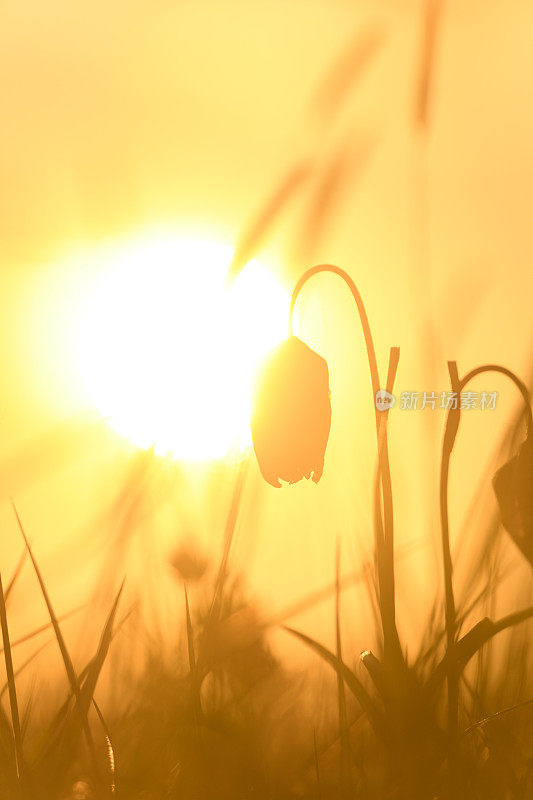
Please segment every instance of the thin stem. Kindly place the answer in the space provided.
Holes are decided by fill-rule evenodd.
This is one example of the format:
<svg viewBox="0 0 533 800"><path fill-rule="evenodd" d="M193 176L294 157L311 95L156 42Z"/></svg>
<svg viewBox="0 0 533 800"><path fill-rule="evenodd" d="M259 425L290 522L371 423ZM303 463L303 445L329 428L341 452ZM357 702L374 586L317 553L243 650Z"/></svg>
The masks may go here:
<svg viewBox="0 0 533 800"><path fill-rule="evenodd" d="M219 567L209 613L209 618L210 624L217 622L220 612L224 586L227 578L229 558L234 539L236 525L241 506L242 495L245 482L250 461L249 456L243 460L239 466L237 475L233 490L230 506L226 520L225 527L223 545L223 551Z"/></svg>
<svg viewBox="0 0 533 800"><path fill-rule="evenodd" d="M0 575L0 619L2 636L4 647L4 654L12 720L16 772L19 782L23 780L24 776L24 762L21 729L13 665L6 610L5 599L1 577Z"/></svg>
<svg viewBox="0 0 533 800"><path fill-rule="evenodd" d="M340 773L341 797L345 800L353 793L351 789L350 748L347 719L346 699L344 679L342 675L337 674L338 713L339 721L340 753ZM343 659L340 620L341 611L340 606L340 542L337 538L335 569L335 618L336 640L336 656L339 661Z"/></svg>
<svg viewBox="0 0 533 800"><path fill-rule="evenodd" d="M528 436L533 433L533 413L529 391L521 379L513 372L504 366L492 364L482 365L472 370L464 376L459 385L459 392L462 392L466 385L475 377L480 374L488 372L494 372L502 374L507 377L513 382L520 392L524 401L526 416L526 427Z"/></svg>
<svg viewBox="0 0 533 800"><path fill-rule="evenodd" d="M343 279L348 286L355 301L359 315L363 331L367 353L373 392L375 402L375 395L381 387L374 344L370 326L364 303L355 283L346 271L334 265L322 264L310 268L300 277L294 288L290 302L289 315L289 335L293 335L293 315L296 302L301 290L310 278L319 273L330 272L336 274ZM380 416L374 403L376 414L376 425L379 432Z"/></svg>
<svg viewBox="0 0 533 800"><path fill-rule="evenodd" d="M296 302L303 287L311 277L319 273L330 272L342 278L350 290L356 304L363 332L367 353L373 396L373 405L375 413L380 480L383 504L382 530L378 530L378 542L382 542L383 548L378 547L378 552L382 550L378 568L379 575L380 603L384 640L384 649L386 657L389 652L402 656L396 625L395 616L394 536L393 531L393 503L386 430L386 413L378 411L376 404L376 395L381 387L373 338L366 310L360 293L354 281L346 271L339 267L329 264L321 264L310 268L298 279L292 294L289 311L289 335L293 335L293 315ZM377 523L381 529L381 518Z"/></svg>
<svg viewBox="0 0 533 800"><path fill-rule="evenodd" d="M445 426L441 464L440 491L441 532L445 591L445 604L447 647L448 681L448 731L451 743L455 742L457 736L458 714L458 671L455 657L454 657L457 629L456 613L453 586L453 565L450 546L448 500L448 486L450 461L459 425L461 413L461 392L472 379L483 373L494 372L502 374L509 378L520 391L525 403L527 432L528 436L533 433L533 416L529 393L524 383L509 369L499 365L489 364L480 366L472 370L459 380L455 362L448 362L452 387L456 395L457 408L449 408Z"/></svg>
<svg viewBox="0 0 533 800"><path fill-rule="evenodd" d="M460 412L460 400L457 394L457 407L449 409L445 429L441 462L440 493L441 534L445 597L445 618L447 653L451 654L454 648L456 635L456 610L453 585L453 564L451 554L449 529L448 492L450 458L459 424ZM447 688L448 692L447 712L448 716L448 731L451 739L455 740L457 729L458 699L458 676L455 668L455 659L448 658ZM458 393L460 384L456 362L448 362L452 390Z"/></svg>

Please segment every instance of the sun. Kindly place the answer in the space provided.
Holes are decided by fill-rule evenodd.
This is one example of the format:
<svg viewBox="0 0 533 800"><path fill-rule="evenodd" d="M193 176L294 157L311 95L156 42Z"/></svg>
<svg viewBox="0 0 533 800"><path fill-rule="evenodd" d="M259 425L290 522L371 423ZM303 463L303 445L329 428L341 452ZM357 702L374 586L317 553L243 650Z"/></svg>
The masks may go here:
<svg viewBox="0 0 533 800"><path fill-rule="evenodd" d="M250 444L249 415L253 376L262 357L286 335L288 295L272 274L258 262L250 262L231 285L226 278L233 254L231 246L203 239L188 239L172 234L150 234L105 250L95 258L96 278L86 299L81 319L77 361L89 399L114 430L142 448L154 447L159 454L170 454L182 460L203 460L221 458L234 448L246 447Z"/></svg>

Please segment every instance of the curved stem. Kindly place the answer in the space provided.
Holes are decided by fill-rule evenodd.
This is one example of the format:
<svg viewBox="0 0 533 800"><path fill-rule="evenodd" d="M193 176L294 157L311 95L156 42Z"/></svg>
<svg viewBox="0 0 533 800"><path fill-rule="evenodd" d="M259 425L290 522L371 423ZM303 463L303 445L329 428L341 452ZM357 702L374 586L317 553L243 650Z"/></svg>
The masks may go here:
<svg viewBox="0 0 533 800"><path fill-rule="evenodd" d="M459 425L461 412L461 392L472 379L483 373L494 372L502 374L509 378L519 390L524 400L526 410L527 428L528 435L533 434L533 416L529 393L524 383L509 369L499 365L489 364L480 366L472 370L459 380L455 362L449 362L449 367L452 389L456 394L457 407L449 409L445 426L441 465L440 494L441 533L445 590L445 605L446 631L448 658L448 733L452 742L456 740L458 717L458 685L459 677L454 652L457 630L455 604L453 585L453 566L451 552L449 531L448 488L450 461Z"/></svg>
<svg viewBox="0 0 533 800"><path fill-rule="evenodd" d="M329 264L320 264L312 267L302 274L295 286L291 298L289 312L289 335L293 335L293 315L297 299L304 285L316 274L329 272L341 277L349 289L356 304L363 332L367 353L373 396L372 400L375 413L379 468L379 473L383 502L383 521L379 520L378 541L378 562L380 605L384 639L384 650L386 658L391 653L402 656L395 620L395 587L394 564L393 519L393 502L386 430L386 415L378 411L376 404L376 395L381 387L373 338L366 310L360 293L355 283L348 273L340 267Z"/></svg>
<svg viewBox="0 0 533 800"><path fill-rule="evenodd" d="M470 381L475 377L480 374L488 372L494 372L502 374L507 377L513 382L520 392L524 401L526 416L526 425L528 437L533 433L533 413L531 404L529 391L521 379L513 372L504 366L491 364L482 365L472 370L464 376L459 385L459 392L461 392Z"/></svg>
<svg viewBox="0 0 533 800"><path fill-rule="evenodd" d="M335 274L342 278L350 290L356 304L362 327L367 351L370 374L374 396L374 406L376 413L376 425L379 432L380 417L375 404L375 395L380 388L380 381L374 344L370 326L364 303L355 283L346 271L334 265L322 264L310 268L300 277L294 288L291 298L289 312L289 335L293 335L293 315L296 302L301 290L310 278L319 273L330 272Z"/></svg>

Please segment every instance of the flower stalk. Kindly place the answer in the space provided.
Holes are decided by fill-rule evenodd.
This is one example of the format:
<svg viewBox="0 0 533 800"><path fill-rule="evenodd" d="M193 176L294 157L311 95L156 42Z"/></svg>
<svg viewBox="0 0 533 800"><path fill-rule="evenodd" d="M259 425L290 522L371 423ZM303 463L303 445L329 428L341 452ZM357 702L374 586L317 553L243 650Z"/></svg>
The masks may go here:
<svg viewBox="0 0 533 800"><path fill-rule="evenodd" d="M472 379L481 374L489 372L499 373L509 378L519 390L524 399L528 437L533 433L533 415L531 407L529 393L524 383L508 368L493 364L482 365L468 372L463 378L459 380L456 362L452 361L448 363L452 389L457 399L457 407L448 409L443 440L440 481L440 499L441 537L445 594L445 616L447 651L447 679L448 695L447 724L451 753L455 750L458 729L459 669L455 655L457 631L456 611L453 584L453 565L451 553L449 526L448 489L450 462L459 426L461 414L461 393Z"/></svg>
<svg viewBox="0 0 533 800"><path fill-rule="evenodd" d="M392 657L401 657L401 650L396 625L395 602L393 503L386 428L387 414L378 410L375 402L377 393L381 388L379 373L371 329L363 299L354 281L345 270L330 264L321 264L308 269L297 281L292 294L289 311L289 336L293 334L293 316L296 302L304 285L315 275L328 272L335 274L341 278L349 288L356 305L362 328L367 353L372 389L372 401L375 412L378 458L378 476L382 505L382 514L378 514L377 549L379 592L379 601L384 640L384 660L389 663ZM390 372L393 379L396 367L398 351L396 347L393 358L396 362Z"/></svg>

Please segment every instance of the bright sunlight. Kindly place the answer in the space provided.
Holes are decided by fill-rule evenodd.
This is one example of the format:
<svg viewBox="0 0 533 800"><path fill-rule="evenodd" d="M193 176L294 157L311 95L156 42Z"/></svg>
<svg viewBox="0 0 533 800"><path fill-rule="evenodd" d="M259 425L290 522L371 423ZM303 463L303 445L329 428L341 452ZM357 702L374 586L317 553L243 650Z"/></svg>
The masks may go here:
<svg viewBox="0 0 533 800"><path fill-rule="evenodd" d="M249 445L249 404L254 373L262 356L286 335L288 295L271 273L257 262L250 262L232 285L225 284L233 248L213 241L184 239L176 235L158 234L136 239L98 255L96 266L98 277L86 303L82 319L78 361L90 400L116 431L144 449L153 446L159 454L170 454L182 460L205 460L224 456L230 449Z"/></svg>

